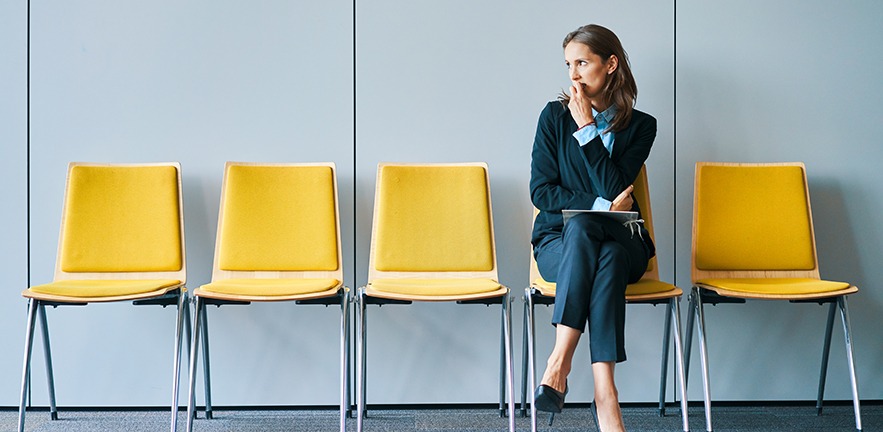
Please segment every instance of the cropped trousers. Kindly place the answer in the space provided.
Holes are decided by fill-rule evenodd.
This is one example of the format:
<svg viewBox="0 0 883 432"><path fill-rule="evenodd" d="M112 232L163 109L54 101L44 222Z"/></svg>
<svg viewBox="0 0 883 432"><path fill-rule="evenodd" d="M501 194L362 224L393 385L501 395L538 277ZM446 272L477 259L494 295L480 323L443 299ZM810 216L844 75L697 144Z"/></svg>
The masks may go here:
<svg viewBox="0 0 883 432"><path fill-rule="evenodd" d="M534 251L539 271L545 280L556 283L556 294L552 322L556 326L560 324L585 332L588 327L592 362L622 362L626 360L624 337L625 315L625 294L626 286L639 280L646 270L651 253L639 235L611 218L591 213L576 215L566 223L560 236L548 236L541 241Z"/></svg>

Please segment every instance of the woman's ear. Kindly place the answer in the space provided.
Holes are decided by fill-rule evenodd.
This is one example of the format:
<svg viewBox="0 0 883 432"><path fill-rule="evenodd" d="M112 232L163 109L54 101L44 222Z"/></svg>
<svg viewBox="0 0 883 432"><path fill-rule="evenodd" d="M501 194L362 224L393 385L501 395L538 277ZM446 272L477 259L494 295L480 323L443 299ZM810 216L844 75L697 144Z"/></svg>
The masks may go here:
<svg viewBox="0 0 883 432"><path fill-rule="evenodd" d="M609 75L616 71L618 67L618 59L615 55L611 55L606 62L608 70L607 73Z"/></svg>

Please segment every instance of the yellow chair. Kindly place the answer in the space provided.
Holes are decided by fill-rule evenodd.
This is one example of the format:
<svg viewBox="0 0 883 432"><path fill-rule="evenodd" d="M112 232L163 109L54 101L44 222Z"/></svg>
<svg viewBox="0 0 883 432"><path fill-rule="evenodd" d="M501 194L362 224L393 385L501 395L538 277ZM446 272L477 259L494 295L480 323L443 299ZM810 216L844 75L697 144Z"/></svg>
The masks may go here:
<svg viewBox="0 0 883 432"><path fill-rule="evenodd" d="M171 431L175 430L177 418L177 403L182 331L188 307L185 288L186 274L180 167L179 163L125 164L70 163L68 170L57 257L53 282L30 287L21 294L29 300L19 415L19 432L24 430L26 397L28 392L30 363L36 317L40 318L48 381L51 419L57 419L54 384L45 306L80 305L105 302L133 301L137 304L177 305Z"/></svg>
<svg viewBox="0 0 883 432"><path fill-rule="evenodd" d="M350 300L349 290L343 283L336 173L334 163L296 164L268 164L227 162L225 169L220 205L212 278L212 282L194 290L195 309L193 338L191 342L190 377L187 420L187 432L191 431L195 414L194 389L199 338L202 332L206 382L210 384L208 362L209 356L206 305L249 304L253 302L294 301L298 304L340 305L340 371L340 432L345 431L345 417L348 406L348 307ZM206 417L211 418L210 387L206 387Z"/></svg>
<svg viewBox="0 0 883 432"><path fill-rule="evenodd" d="M437 164L401 164L381 163L378 167L367 285L359 289L357 300L357 393L358 403L357 430L361 432L366 403L366 304L409 304L414 301L455 301L461 304L502 304L502 354L509 397L509 430L515 432L514 415L511 346L511 323L509 290L498 281L487 164L481 163Z"/></svg>
<svg viewBox="0 0 883 432"><path fill-rule="evenodd" d="M820 280L805 167L802 163L747 164L698 162L696 166L694 198L692 256L691 260L693 289L690 298L691 311L687 325L685 355L689 367L693 321L697 318L703 379L707 430L711 431L710 387L708 377L704 304L745 303L746 299L771 300L786 300L797 303L830 303L824 347L817 406L820 415L835 308L839 307L843 321L857 430L862 430L846 296L858 292L856 287L844 282Z"/></svg>
<svg viewBox="0 0 883 432"><path fill-rule="evenodd" d="M679 300L682 295L682 290L673 285L660 281L656 256L649 261L647 270L641 280L626 287L626 304L667 304L667 309L663 331L663 339L659 402L659 414L664 417L665 407L665 393L670 341L670 334L674 333L678 379L681 395L681 412L684 431L689 431L687 409L686 388L680 330L681 329ZM526 414L526 405L527 389L536 388L536 354L534 305L539 304L549 305L554 304L557 284L548 282L542 279L531 250L530 267L530 275L531 285L525 289L524 300L524 323L523 332L524 346L522 384L522 415ZM646 168L643 166L634 184L633 196L639 207L647 229L652 237L654 233ZM536 431L536 408L531 403L531 419L532 431Z"/></svg>

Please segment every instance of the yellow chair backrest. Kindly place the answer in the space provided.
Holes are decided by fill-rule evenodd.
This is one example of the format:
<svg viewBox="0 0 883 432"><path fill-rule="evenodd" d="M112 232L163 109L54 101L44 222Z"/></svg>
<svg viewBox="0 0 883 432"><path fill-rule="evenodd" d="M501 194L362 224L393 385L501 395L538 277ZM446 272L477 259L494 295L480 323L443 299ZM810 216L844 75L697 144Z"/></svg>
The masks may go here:
<svg viewBox="0 0 883 432"><path fill-rule="evenodd" d="M333 277L342 275L337 196L336 172L334 163L282 164L228 162L225 167L219 214L213 280L237 277Z"/></svg>
<svg viewBox="0 0 883 432"><path fill-rule="evenodd" d="M185 280L185 260L180 165L176 163L142 164L108 164L70 163L68 172L55 276L55 280L106 278L139 278L137 274L150 274L150 278L165 278Z"/></svg>
<svg viewBox="0 0 883 432"><path fill-rule="evenodd" d="M803 163L751 164L719 163L700 162L696 164L694 199L692 262L694 280L712 277L818 277L817 261L805 169Z"/></svg>
<svg viewBox="0 0 883 432"><path fill-rule="evenodd" d="M418 273L457 272L465 276L496 278L496 262L487 164L481 163L441 164L400 164L382 163L378 167L370 261L369 281L381 273L386 277Z"/></svg>
<svg viewBox="0 0 883 432"><path fill-rule="evenodd" d="M655 238L653 225L647 171L643 165L634 183L633 198L638 204L641 211L641 215L645 222L644 224L651 236L651 238ZM655 255L649 262L647 269L642 279L646 279L659 280L657 262ZM533 251L531 248L531 254L530 281L536 281L541 278L533 255ZM534 217L535 219L539 211L534 207Z"/></svg>

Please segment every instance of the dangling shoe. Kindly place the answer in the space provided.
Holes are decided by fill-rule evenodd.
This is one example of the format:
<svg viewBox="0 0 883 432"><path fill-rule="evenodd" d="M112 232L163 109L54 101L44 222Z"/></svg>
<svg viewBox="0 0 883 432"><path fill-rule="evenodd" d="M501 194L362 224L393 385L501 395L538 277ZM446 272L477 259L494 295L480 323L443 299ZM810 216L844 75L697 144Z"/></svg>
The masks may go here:
<svg viewBox="0 0 883 432"><path fill-rule="evenodd" d="M569 389L566 383L565 387L565 391L562 393L545 384L541 384L535 391L535 397L534 404L537 410L554 413L558 413L562 412L566 395Z"/></svg>

